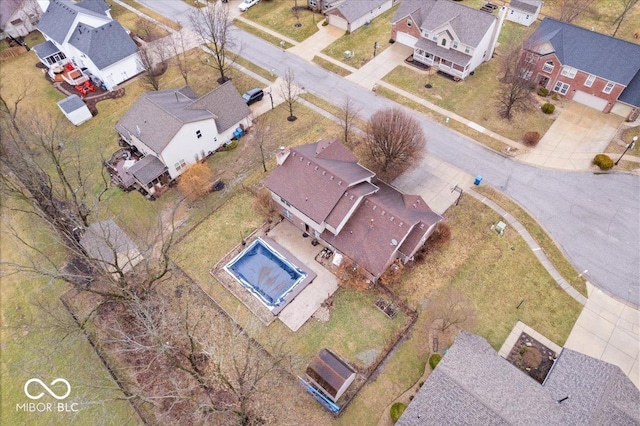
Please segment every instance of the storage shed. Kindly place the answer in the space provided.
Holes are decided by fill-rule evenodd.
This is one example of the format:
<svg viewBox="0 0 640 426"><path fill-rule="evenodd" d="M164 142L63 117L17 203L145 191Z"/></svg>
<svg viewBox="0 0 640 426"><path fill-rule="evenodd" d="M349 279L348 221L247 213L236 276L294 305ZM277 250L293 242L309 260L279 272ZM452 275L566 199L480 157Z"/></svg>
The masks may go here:
<svg viewBox="0 0 640 426"><path fill-rule="evenodd" d="M335 402L339 399L355 379L356 373L354 369L328 349L322 349L311 362L306 369L306 373L311 382L328 397Z"/></svg>
<svg viewBox="0 0 640 426"><path fill-rule="evenodd" d="M92 118L92 115L87 106L78 95L73 94L58 102L57 104L61 110L65 115L74 125L78 126Z"/></svg>
<svg viewBox="0 0 640 426"><path fill-rule="evenodd" d="M132 268L144 259L136 245L112 219L104 221L91 224L81 235L79 243L85 250L90 257L97 260L105 270L111 273L115 273L119 269L124 272L130 272Z"/></svg>

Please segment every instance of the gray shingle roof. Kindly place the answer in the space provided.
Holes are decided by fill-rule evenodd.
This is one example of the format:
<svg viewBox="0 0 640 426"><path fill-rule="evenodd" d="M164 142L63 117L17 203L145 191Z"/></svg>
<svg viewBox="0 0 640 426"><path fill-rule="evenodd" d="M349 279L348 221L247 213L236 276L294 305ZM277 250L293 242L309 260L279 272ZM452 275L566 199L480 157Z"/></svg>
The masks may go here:
<svg viewBox="0 0 640 426"><path fill-rule="evenodd" d="M492 424L529 425L533 423L555 425L616 424L637 424L640 420L640 393L618 367L564 348L543 386L498 355L484 338L461 330L454 344L419 391L396 424L400 426L414 426L432 424L456 424L463 425ZM567 396L571 397L560 404L556 402Z"/></svg>
<svg viewBox="0 0 640 426"><path fill-rule="evenodd" d="M78 95L73 94L58 102L57 105L67 114L77 110L81 108L86 107L86 105Z"/></svg>
<svg viewBox="0 0 640 426"><path fill-rule="evenodd" d="M147 185L155 179L161 176L168 168L156 157L152 155L147 155L138 161L132 166L129 168L128 172L135 177L138 181L144 185Z"/></svg>
<svg viewBox="0 0 640 426"><path fill-rule="evenodd" d="M623 91L619 97L618 100L634 106L640 107L640 69L628 85Z"/></svg>
<svg viewBox="0 0 640 426"><path fill-rule="evenodd" d="M36 53L38 57L44 60L45 58L54 54L61 51L49 40L37 45L32 48Z"/></svg>
<svg viewBox="0 0 640 426"><path fill-rule="evenodd" d="M41 17L37 27L40 31L61 45L72 29L72 26L79 12L94 17L106 20L111 20L105 13L99 13L84 7L80 8L78 4L72 2L67 0L51 0L49 5L45 13ZM84 0L89 1L104 3L104 0Z"/></svg>
<svg viewBox="0 0 640 426"><path fill-rule="evenodd" d="M389 0L345 0L327 13L338 12L350 23L362 17L375 9L376 9Z"/></svg>
<svg viewBox="0 0 640 426"><path fill-rule="evenodd" d="M214 119L219 132L223 132L250 115L250 110L233 84L229 81L210 92L199 99L190 87L186 86L182 88L148 92L141 95L122 118L115 126L116 130L128 140L130 134L134 135L159 156L164 149L172 140L185 123Z"/></svg>
<svg viewBox="0 0 640 426"><path fill-rule="evenodd" d="M124 28L116 21L112 21L108 23L96 28L91 27L82 23L77 25L73 33L69 39L69 43L88 56L99 69L103 69L111 65L136 53L137 47Z"/></svg>
<svg viewBox="0 0 640 426"><path fill-rule="evenodd" d="M250 109L231 81L227 81L195 101L188 109L205 109L212 113L215 117L216 125L220 133L224 132L251 114Z"/></svg>
<svg viewBox="0 0 640 426"><path fill-rule="evenodd" d="M94 223L89 226L80 238L80 243L89 255L93 258L109 264L113 264L117 254L119 262L123 260L128 263L137 263L134 259L141 256L136 245L112 219Z"/></svg>
<svg viewBox="0 0 640 426"><path fill-rule="evenodd" d="M509 3L509 8L531 14L535 14L535 13L542 4L542 0L511 0L510 5Z"/></svg>
<svg viewBox="0 0 640 426"><path fill-rule="evenodd" d="M449 0L433 0L429 1L411 0L405 0L392 19L392 23L396 23L410 15L415 23L423 30L432 31L439 28L446 23L450 23L460 42L473 47L477 46L493 24L497 22L498 17Z"/></svg>
<svg viewBox="0 0 640 426"><path fill-rule="evenodd" d="M550 43L562 65L566 65L626 86L630 83L640 69L640 45L629 42L549 18L545 18L534 33L525 44L525 48L538 51L539 47L546 49Z"/></svg>
<svg viewBox="0 0 640 426"><path fill-rule="evenodd" d="M83 0L75 4L79 7L96 13L103 14L111 8L105 1L101 0Z"/></svg>

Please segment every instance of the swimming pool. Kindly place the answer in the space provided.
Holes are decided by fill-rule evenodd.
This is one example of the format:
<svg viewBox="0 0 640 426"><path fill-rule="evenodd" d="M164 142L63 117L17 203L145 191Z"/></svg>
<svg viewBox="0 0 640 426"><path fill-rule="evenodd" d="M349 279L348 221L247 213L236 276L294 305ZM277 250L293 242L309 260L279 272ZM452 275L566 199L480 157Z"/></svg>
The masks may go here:
<svg viewBox="0 0 640 426"><path fill-rule="evenodd" d="M229 273L274 313L284 307L299 291L294 291L299 284L307 278L307 273L293 264L261 238L258 238L226 265L225 270Z"/></svg>

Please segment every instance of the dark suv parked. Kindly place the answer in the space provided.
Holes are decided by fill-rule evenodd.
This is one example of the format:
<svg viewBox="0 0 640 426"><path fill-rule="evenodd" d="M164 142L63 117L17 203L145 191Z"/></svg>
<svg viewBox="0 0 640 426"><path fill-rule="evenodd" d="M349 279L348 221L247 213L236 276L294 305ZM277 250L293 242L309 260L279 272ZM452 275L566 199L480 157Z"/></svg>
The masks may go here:
<svg viewBox="0 0 640 426"><path fill-rule="evenodd" d="M264 91L262 89L258 88L254 88L249 90L244 94L242 96L248 106L255 102L262 100L264 95Z"/></svg>

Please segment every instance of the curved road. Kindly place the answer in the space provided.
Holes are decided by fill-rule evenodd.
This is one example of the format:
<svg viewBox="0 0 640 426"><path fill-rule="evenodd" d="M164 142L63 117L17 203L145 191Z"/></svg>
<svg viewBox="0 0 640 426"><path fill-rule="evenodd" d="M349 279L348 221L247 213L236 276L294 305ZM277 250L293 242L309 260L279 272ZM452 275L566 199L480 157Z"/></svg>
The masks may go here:
<svg viewBox="0 0 640 426"><path fill-rule="evenodd" d="M607 292L636 306L640 306L640 176L629 174L595 174L588 172L569 172L536 168L502 156L448 128L416 114L422 124L429 141L428 148L432 154L473 175L481 174L487 184L494 186L519 203L544 227L561 247L573 265L587 277L593 284ZM309 92L337 105L348 95L362 108L362 115L365 119L378 109L398 105L369 91L246 32L236 29L233 34L239 45L242 56L260 66L282 76L288 67L294 69L296 81ZM138 0L147 6L173 19L186 24L189 6L181 1L166 1Z"/></svg>

